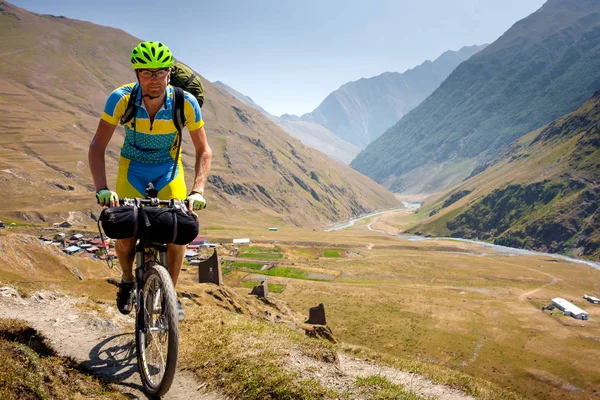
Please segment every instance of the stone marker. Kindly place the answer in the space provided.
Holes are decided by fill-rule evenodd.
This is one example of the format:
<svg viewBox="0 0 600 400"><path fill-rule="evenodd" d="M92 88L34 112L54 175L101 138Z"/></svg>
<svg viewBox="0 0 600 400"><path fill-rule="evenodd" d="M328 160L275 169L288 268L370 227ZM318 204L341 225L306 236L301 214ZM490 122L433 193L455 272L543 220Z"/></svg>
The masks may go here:
<svg viewBox="0 0 600 400"><path fill-rule="evenodd" d="M263 298L267 298L269 293L268 290L268 285L265 279L260 284L254 287L251 292L250 295L255 295L258 297Z"/></svg>
<svg viewBox="0 0 600 400"><path fill-rule="evenodd" d="M325 315L324 304L320 303L318 306L310 308L309 311L309 317L307 321L304 322L308 324L321 325L326 325L326 319Z"/></svg>
<svg viewBox="0 0 600 400"><path fill-rule="evenodd" d="M220 264L218 260L217 250L215 248L213 255L206 260L198 264L198 275L199 283L213 283L219 285L223 285L222 273Z"/></svg>

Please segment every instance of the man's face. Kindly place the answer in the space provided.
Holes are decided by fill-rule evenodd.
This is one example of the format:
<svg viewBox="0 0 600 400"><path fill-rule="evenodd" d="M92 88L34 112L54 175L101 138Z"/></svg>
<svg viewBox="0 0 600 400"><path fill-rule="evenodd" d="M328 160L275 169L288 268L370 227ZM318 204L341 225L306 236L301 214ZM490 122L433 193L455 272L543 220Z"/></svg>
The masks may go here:
<svg viewBox="0 0 600 400"><path fill-rule="evenodd" d="M163 69L138 69L137 74L142 90L143 94L155 97L159 96L165 92L170 76L170 70L167 68Z"/></svg>

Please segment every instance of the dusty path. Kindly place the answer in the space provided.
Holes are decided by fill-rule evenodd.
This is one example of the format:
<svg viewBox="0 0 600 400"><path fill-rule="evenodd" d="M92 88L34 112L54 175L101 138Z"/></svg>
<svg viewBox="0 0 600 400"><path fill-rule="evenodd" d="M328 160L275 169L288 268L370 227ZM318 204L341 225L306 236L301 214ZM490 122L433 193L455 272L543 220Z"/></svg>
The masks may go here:
<svg viewBox="0 0 600 400"><path fill-rule="evenodd" d="M537 292L540 291L546 287L555 284L557 280L556 276L550 274L542 271L526 267L518 264L506 262L500 262L503 264L521 268L530 271L544 275L552 279L551 281L532 290L519 295L519 300L522 301L526 300L528 297Z"/></svg>
<svg viewBox="0 0 600 400"><path fill-rule="evenodd" d="M83 362L93 373L107 378L114 383L117 389L125 393L132 399L145 399L137 371L133 330L133 319L119 314L111 305L93 305L91 308L85 300L65 296L55 291L40 291L28 298L21 298L13 288L0 288L0 318L16 318L25 320L50 340L52 346L60 355L73 357L76 361ZM356 378L378 375L386 378L393 383L402 385L420 395L441 400L475 400L475 398L457 390L433 382L420 376L369 361L355 358L339 353L339 365L327 363L291 352L288 362L288 368L295 370L305 377L309 377L319 382L324 386L349 395L351 399L368 400L356 389ZM178 370L173 386L163 399L200 400L225 400L226 397L212 393L206 393L193 374Z"/></svg>
<svg viewBox="0 0 600 400"><path fill-rule="evenodd" d="M20 298L13 289L0 288L0 318L16 318L28 321L33 327L49 339L53 348L62 356L68 356L85 364L93 373L107 378L114 383L117 389L129 395L130 399L147 399L143 392L137 368L133 330L134 322L132 318L124 316L115 311L115 307L98 305L98 311L81 307L84 301L62 295L57 292L44 291L35 293L31 298ZM192 373L178 371L172 387L163 399L190 400L188 399L221 400L225 398L197 390L201 386Z"/></svg>
<svg viewBox="0 0 600 400"><path fill-rule="evenodd" d="M454 389L435 383L416 374L381 365L371 361L358 359L342 354L338 354L339 360L339 366L333 369L331 364L322 362L297 354L292 354L292 359L296 370L304 376L316 380L324 386L345 394L351 399L362 400L368 398L356 391L354 384L357 378L365 378L373 376L379 376L385 378L395 385L399 385L422 397L438 400L476 400L476 398Z"/></svg>
<svg viewBox="0 0 600 400"><path fill-rule="evenodd" d="M528 297L537 292L543 289L548 286L555 284L557 282L557 278L554 276L546 273L542 273L552 278L551 282L548 283L528 292L524 293L519 296L519 300L523 301L524 300Z"/></svg>

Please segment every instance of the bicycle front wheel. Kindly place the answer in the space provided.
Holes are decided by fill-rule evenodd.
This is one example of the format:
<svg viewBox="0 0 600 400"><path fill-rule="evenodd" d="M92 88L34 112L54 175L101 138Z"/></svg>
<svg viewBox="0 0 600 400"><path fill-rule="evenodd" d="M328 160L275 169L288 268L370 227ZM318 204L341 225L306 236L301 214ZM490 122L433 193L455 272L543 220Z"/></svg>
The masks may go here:
<svg viewBox="0 0 600 400"><path fill-rule="evenodd" d="M136 320L136 346L139 372L144 389L147 394L154 396L162 396L168 391L174 378L178 356L178 330L177 297L172 281L166 268L160 265L154 265L146 270L143 280L143 291L137 295L141 295L141 303Z"/></svg>

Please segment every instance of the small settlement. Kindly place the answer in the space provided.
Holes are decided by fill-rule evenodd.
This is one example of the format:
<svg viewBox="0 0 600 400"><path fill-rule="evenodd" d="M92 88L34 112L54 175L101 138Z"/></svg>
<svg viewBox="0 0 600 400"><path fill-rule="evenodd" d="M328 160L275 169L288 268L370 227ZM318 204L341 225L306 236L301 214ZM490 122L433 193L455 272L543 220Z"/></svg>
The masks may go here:
<svg viewBox="0 0 600 400"><path fill-rule="evenodd" d="M113 241L109 239L102 240L99 236L93 237L85 237L82 233L73 234L67 238L66 234L61 232L53 236L47 235L42 235L39 239L45 243L59 247L67 254L72 255L77 255L81 257L104 260L106 259L105 250L108 251L109 260L115 258L116 254L112 248L113 244Z"/></svg>
<svg viewBox="0 0 600 400"><path fill-rule="evenodd" d="M106 260L107 253L109 259L116 259L116 253L114 250L114 240L106 237L102 240L101 236L88 237L81 233L76 233L69 236L61 232L53 235L43 235L38 238L46 244L59 247L65 254L81 257L102 260ZM199 249L214 249L218 246L201 237L197 237L194 241L187 245L185 256L186 260L192 264L198 263L207 258L207 254L200 254ZM249 239L245 239L243 243L249 243Z"/></svg>

